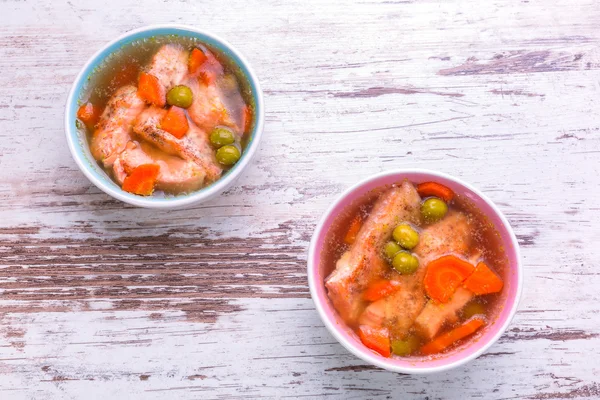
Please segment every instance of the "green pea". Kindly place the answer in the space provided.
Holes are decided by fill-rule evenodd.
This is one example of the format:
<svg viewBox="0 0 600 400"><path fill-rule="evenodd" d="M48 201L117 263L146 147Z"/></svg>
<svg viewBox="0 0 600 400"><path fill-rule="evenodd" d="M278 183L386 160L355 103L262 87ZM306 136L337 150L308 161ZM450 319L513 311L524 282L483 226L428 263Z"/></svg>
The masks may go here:
<svg viewBox="0 0 600 400"><path fill-rule="evenodd" d="M419 240L419 234L408 224L401 224L396 227L393 232L393 236L394 240L404 248L409 250L414 248L418 244Z"/></svg>
<svg viewBox="0 0 600 400"><path fill-rule="evenodd" d="M235 139L233 132L226 128L218 127L214 129L210 135L210 141L212 145L218 148L227 145L234 143Z"/></svg>
<svg viewBox="0 0 600 400"><path fill-rule="evenodd" d="M391 341L391 348L393 353L400 356L406 356L411 354L417 351L420 346L420 342L418 338L414 336L409 336L403 340L396 339Z"/></svg>
<svg viewBox="0 0 600 400"><path fill-rule="evenodd" d="M392 263L393 267L401 274L406 275L414 273L417 269L419 265L418 259L410 253L406 251L401 251L394 256Z"/></svg>
<svg viewBox="0 0 600 400"><path fill-rule="evenodd" d="M193 94L190 88L184 85L179 85L172 88L167 94L167 104L183 108L187 108L190 107L193 101Z"/></svg>
<svg viewBox="0 0 600 400"><path fill-rule="evenodd" d="M471 302L463 309L462 314L464 319L468 319L474 316L475 315L485 315L486 310L483 304L482 304L478 302Z"/></svg>
<svg viewBox="0 0 600 400"><path fill-rule="evenodd" d="M384 249L384 253L386 257L390 260L392 260L396 254L400 252L402 250L400 246L395 242L394 241L390 241L385 244Z"/></svg>
<svg viewBox="0 0 600 400"><path fill-rule="evenodd" d="M436 222L442 219L446 214L448 210L448 207L445 202L437 198L429 198L422 203L421 208L421 214L426 223L431 223Z"/></svg>
<svg viewBox="0 0 600 400"><path fill-rule="evenodd" d="M238 161L241 156L241 154L237 147L232 145L225 145L217 150L216 155L218 162L224 165L229 166L234 165Z"/></svg>

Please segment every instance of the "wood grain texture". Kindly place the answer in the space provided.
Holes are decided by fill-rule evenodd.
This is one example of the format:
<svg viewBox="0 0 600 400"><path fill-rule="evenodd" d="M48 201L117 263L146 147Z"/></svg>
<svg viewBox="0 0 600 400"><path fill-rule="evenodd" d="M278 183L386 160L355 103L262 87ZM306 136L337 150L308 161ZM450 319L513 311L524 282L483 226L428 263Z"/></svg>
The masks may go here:
<svg viewBox="0 0 600 400"><path fill-rule="evenodd" d="M468 0L284 2L269 1L98 1L4 0L0 2L0 335L0 399L246 398L433 399L600 399L600 266L599 183L600 3L595 0L516 1L492 0L475 4ZM403 166L436 169L461 177L489 195L508 217L521 243L525 268L525 288L519 312L506 334L486 353L463 368L432 376L412 376L390 373L365 364L342 348L324 328L309 297L305 269L307 245L318 217L342 189L373 173ZM108 197L89 183L69 156L63 130L63 108L70 85L82 64L99 47L121 33L148 23L186 23L209 29L236 45L253 65L264 87L266 108L265 137L254 162L234 187L218 199L185 211L152 211L132 208Z"/></svg>

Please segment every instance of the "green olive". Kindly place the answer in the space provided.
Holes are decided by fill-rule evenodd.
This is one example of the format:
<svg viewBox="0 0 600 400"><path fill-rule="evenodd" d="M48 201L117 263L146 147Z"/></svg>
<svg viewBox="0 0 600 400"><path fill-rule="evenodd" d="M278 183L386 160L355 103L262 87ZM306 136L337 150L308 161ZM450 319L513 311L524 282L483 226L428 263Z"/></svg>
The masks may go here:
<svg viewBox="0 0 600 400"><path fill-rule="evenodd" d="M418 338L412 335L403 340L398 339L392 340L391 345L392 352L396 355L402 356L406 356L416 352L420 346L420 342Z"/></svg>
<svg viewBox="0 0 600 400"><path fill-rule="evenodd" d="M223 146L232 144L235 140L233 132L226 128L218 127L214 129L210 135L210 141L213 146L219 148Z"/></svg>
<svg viewBox="0 0 600 400"><path fill-rule="evenodd" d="M241 154L237 147L232 145L225 145L217 150L216 155L218 162L224 165L229 166L234 165L238 161L241 156Z"/></svg>
<svg viewBox="0 0 600 400"><path fill-rule="evenodd" d="M417 269L419 265L418 259L410 253L406 251L401 251L394 256L392 264L395 269L401 274L406 275L414 273Z"/></svg>
<svg viewBox="0 0 600 400"><path fill-rule="evenodd" d="M421 214L426 223L431 223L436 222L442 219L446 214L448 210L448 207L444 201L437 198L429 198L422 203L421 208Z"/></svg>
<svg viewBox="0 0 600 400"><path fill-rule="evenodd" d="M463 309L462 314L464 319L468 319L474 316L475 315L485 315L485 310L486 312L484 305L480 303L475 301L476 302L471 302Z"/></svg>
<svg viewBox="0 0 600 400"><path fill-rule="evenodd" d="M396 227L393 232L393 236L394 240L404 248L409 250L414 248L418 244L419 240L419 234L408 224L404 223Z"/></svg>
<svg viewBox="0 0 600 400"><path fill-rule="evenodd" d="M396 254L400 252L402 249L397 243L393 241L390 241L385 244L384 249L384 253L386 257L390 260L392 260Z"/></svg>
<svg viewBox="0 0 600 400"><path fill-rule="evenodd" d="M167 104L183 108L187 108L190 107L193 101L193 94L190 88L184 85L179 85L172 88L167 94Z"/></svg>

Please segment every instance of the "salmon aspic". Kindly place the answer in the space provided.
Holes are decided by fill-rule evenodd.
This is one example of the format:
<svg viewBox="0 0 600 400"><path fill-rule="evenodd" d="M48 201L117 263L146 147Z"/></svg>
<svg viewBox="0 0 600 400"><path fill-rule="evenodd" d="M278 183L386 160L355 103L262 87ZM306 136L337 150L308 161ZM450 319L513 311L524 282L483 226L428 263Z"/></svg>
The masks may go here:
<svg viewBox="0 0 600 400"><path fill-rule="evenodd" d="M110 56L90 78L77 114L79 128L86 131L91 154L106 172L123 190L142 196L188 193L202 188L216 181L238 162L243 153L252 128L254 108L246 79L234 63L218 51L194 39L175 36L162 36L133 42Z"/></svg>
<svg viewBox="0 0 600 400"><path fill-rule="evenodd" d="M321 258L328 273L325 283L329 299L342 320L356 333L357 339L374 352L386 357L426 357L444 353L473 341L497 315L507 264L498 234L486 218L473 204L457 195L448 187L436 182L414 183L406 180L378 190L351 206L339 216L327 235L326 249Z"/></svg>

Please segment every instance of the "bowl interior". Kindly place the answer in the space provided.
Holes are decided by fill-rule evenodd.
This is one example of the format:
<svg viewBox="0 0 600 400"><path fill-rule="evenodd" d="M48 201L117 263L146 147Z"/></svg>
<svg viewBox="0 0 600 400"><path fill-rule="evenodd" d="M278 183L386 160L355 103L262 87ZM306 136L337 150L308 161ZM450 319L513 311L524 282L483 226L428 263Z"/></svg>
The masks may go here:
<svg viewBox="0 0 600 400"><path fill-rule="evenodd" d="M476 357L484 351L503 333L513 316L519 299L521 279L518 244L508 222L497 208L481 194L467 184L463 184L446 175L425 171L413 171L411 172L395 172L383 174L351 188L336 201L327 212L312 239L309 257L309 280L313 297L324 322L337 339L349 350L363 359L381 367L400 372L418 373L433 372L456 366ZM355 334L339 316L328 298L324 284L327 272L321 260L321 255L327 234L337 217L350 205L372 190L405 180L417 183L433 180L449 187L456 193L469 199L488 219L495 227L500 236L507 258L508 264L504 278L505 285L500 300L501 306L496 318L485 328L475 341L471 341L446 354L429 358L392 359L380 356L362 345Z"/></svg>
<svg viewBox="0 0 600 400"><path fill-rule="evenodd" d="M152 26L132 31L111 42L91 57L76 79L71 90L66 106L65 121L67 137L73 157L87 177L103 191L123 201L140 206L148 206L153 207L185 205L201 199L205 199L225 189L237 176L248 163L256 149L262 129L263 110L262 95L256 76L245 59L227 43L214 35L193 28L178 26ZM177 35L195 38L216 49L236 64L248 83L254 103L254 125L245 149L239 161L217 181L199 190L185 194L160 197L155 196L145 197L139 196L123 191L106 173L98 164L91 153L85 132L80 131L76 125L76 116L80 98L85 89L88 79L107 57L117 51L131 43L138 40L163 35Z"/></svg>

